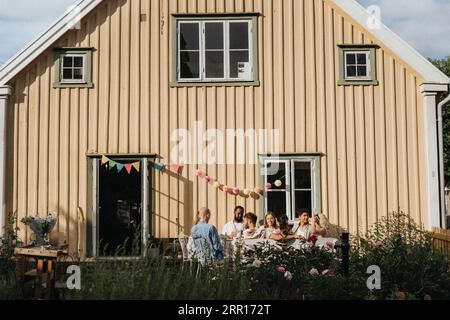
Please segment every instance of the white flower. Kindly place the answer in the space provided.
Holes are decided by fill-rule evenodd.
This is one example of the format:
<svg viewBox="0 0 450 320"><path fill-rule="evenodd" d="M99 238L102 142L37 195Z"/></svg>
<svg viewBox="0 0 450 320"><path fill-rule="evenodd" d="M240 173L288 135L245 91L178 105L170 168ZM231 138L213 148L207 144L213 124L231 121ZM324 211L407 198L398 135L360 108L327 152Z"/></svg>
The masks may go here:
<svg viewBox="0 0 450 320"><path fill-rule="evenodd" d="M256 259L255 259L252 265L257 268L260 268L262 264L262 262L260 260Z"/></svg>
<svg viewBox="0 0 450 320"><path fill-rule="evenodd" d="M309 273L311 276L315 276L319 275L319 271L315 268L312 268L309 272Z"/></svg>
<svg viewBox="0 0 450 320"><path fill-rule="evenodd" d="M286 271L284 275L285 279L289 281L291 281L293 278L293 274L291 273L292 272Z"/></svg>

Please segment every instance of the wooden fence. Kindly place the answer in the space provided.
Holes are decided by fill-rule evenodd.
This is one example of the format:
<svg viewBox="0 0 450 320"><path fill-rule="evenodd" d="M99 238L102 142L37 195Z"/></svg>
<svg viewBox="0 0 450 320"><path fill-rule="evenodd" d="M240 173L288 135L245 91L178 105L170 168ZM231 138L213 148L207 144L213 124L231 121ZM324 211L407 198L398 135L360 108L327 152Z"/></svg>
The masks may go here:
<svg viewBox="0 0 450 320"><path fill-rule="evenodd" d="M450 230L446 230L437 228L433 228L432 234L433 240L433 245L435 249L440 251L445 254L447 254L450 258Z"/></svg>

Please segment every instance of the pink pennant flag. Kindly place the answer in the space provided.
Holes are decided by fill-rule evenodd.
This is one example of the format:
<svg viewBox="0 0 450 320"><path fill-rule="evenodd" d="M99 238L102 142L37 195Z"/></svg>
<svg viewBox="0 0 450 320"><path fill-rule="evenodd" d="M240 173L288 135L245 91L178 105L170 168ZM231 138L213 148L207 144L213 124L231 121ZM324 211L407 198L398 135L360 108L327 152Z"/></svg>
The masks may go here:
<svg viewBox="0 0 450 320"><path fill-rule="evenodd" d="M181 165L177 164L173 164L170 166L172 171L178 174L179 174L181 167Z"/></svg>
<svg viewBox="0 0 450 320"><path fill-rule="evenodd" d="M131 171L133 166L130 162L129 164L125 164L124 166L126 170L128 173L129 174L131 174Z"/></svg>

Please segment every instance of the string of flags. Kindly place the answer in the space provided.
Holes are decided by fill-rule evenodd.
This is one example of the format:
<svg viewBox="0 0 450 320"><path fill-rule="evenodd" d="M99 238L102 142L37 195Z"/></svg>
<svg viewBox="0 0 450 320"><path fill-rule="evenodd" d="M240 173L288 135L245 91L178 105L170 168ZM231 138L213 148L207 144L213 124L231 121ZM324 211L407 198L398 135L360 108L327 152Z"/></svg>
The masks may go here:
<svg viewBox="0 0 450 320"><path fill-rule="evenodd" d="M135 162L131 163L127 163L123 164L113 160L103 155L101 160L101 164L102 166L106 166L111 170L116 169L119 174L124 168L126 170L128 174L132 174L131 173L134 168L138 173L140 170L140 161Z"/></svg>
<svg viewBox="0 0 450 320"><path fill-rule="evenodd" d="M214 188L222 190L225 193L230 193L236 196L238 196L258 198L263 195L264 189L260 187L256 187L252 189L250 188L246 188L242 189L238 187L232 187L226 184L221 183L217 179L213 179L202 170L198 170L194 173L198 178L202 178L207 184L211 184ZM274 188L274 187L278 188L282 186L283 184L281 180L277 180L273 183L265 183L265 191L270 190Z"/></svg>
<svg viewBox="0 0 450 320"><path fill-rule="evenodd" d="M237 196L251 197L258 198L263 195L265 189L267 191L275 188L280 188L283 184L281 178L273 182L275 183L265 183L264 189L260 187L242 189L238 187L233 187L222 183L217 180L212 178L203 171L198 169L195 173L196 176L203 179L208 184L212 184L213 187L221 190L225 193L230 193ZM141 164L139 160L132 163L120 163L109 158L103 155L101 161L101 166L107 166L111 170L116 169L119 174L124 168L129 175L133 169L139 172ZM169 170L179 175L182 167L181 165L176 163L169 165L169 166L161 162L155 162L154 165L155 170L159 172L164 172L165 170Z"/></svg>

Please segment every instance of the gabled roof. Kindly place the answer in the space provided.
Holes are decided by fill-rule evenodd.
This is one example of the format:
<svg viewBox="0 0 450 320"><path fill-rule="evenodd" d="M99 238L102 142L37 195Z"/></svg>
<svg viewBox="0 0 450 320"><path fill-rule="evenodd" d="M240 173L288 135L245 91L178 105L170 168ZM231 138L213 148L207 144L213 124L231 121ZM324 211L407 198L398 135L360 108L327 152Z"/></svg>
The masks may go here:
<svg viewBox="0 0 450 320"><path fill-rule="evenodd" d="M57 22L41 35L3 65L0 70L0 86L5 85L30 63L46 50L74 25L104 0L82 0L73 10L63 15ZM372 29L367 31L416 71L423 78L426 83L433 83L450 84L450 79L419 53L383 24L379 29ZM365 27L370 15L363 7L354 0L329 0L354 19L358 23L362 26Z"/></svg>
<svg viewBox="0 0 450 320"><path fill-rule="evenodd" d="M81 0L72 10L67 12L57 20L55 24L53 25L37 38L20 51L3 65L0 69L0 86L5 85L29 64L52 45L78 22L95 8L99 4L104 0Z"/></svg>
<svg viewBox="0 0 450 320"><path fill-rule="evenodd" d="M387 48L389 49L419 74L423 78L426 83L450 84L450 78L448 77L418 52L391 30L381 22L380 24L380 28L367 28L367 22L371 16L369 12L357 2L354 0L329 0L332 2L363 27Z"/></svg>

